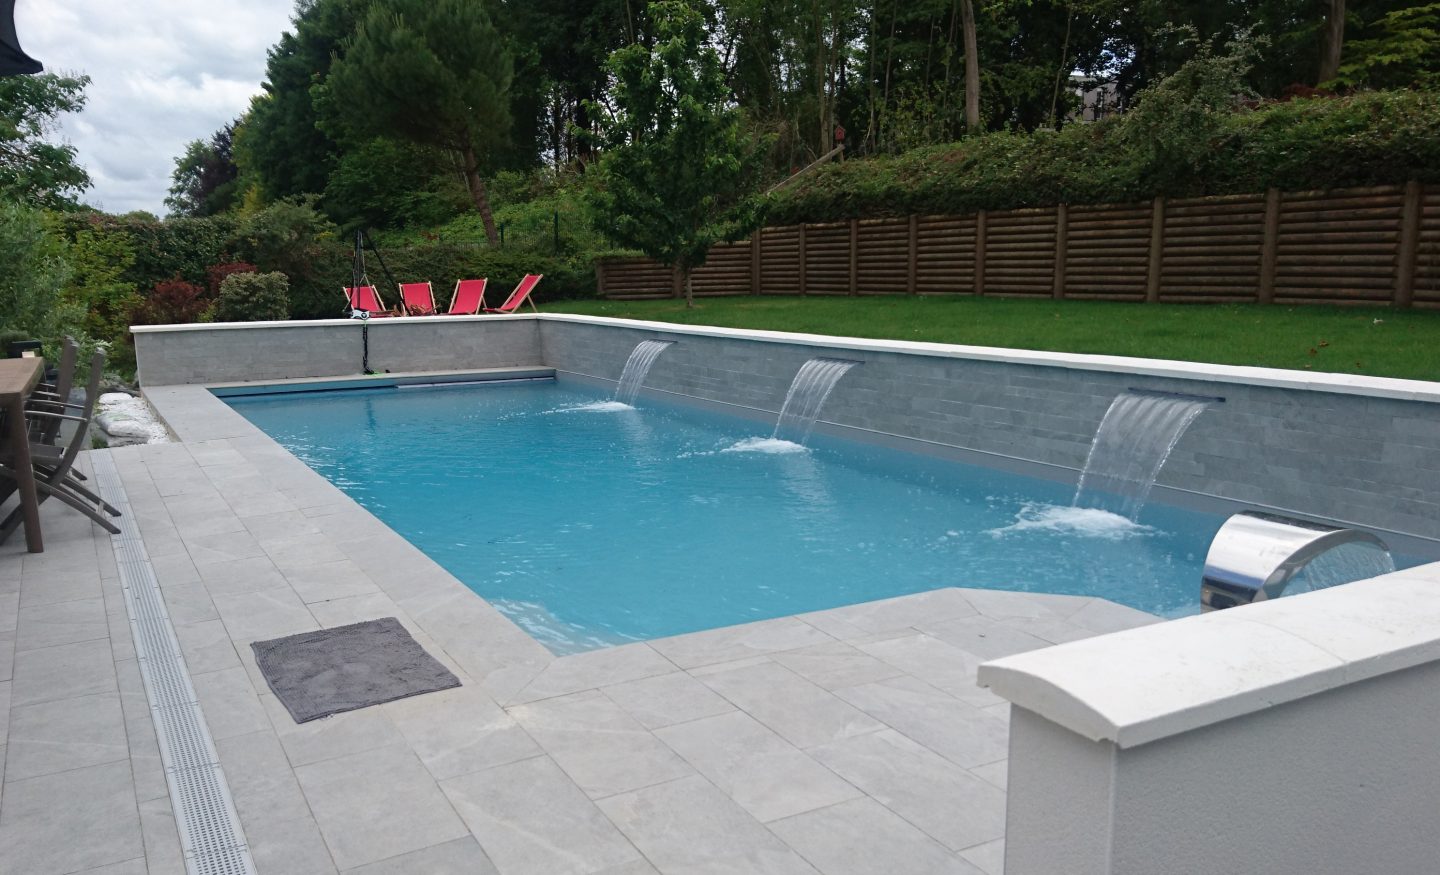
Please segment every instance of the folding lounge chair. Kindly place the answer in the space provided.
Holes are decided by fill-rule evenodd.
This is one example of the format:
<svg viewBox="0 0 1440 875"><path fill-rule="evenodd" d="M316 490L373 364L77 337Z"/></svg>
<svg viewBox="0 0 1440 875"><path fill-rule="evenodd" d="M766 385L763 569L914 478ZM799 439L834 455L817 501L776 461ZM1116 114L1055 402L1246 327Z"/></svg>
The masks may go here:
<svg viewBox="0 0 1440 875"><path fill-rule="evenodd" d="M506 314L512 313L525 303L529 303L534 311L538 313L538 309L529 298L530 294L543 277L543 275L530 274L525 276L506 300L499 308L483 308L483 312L488 313Z"/></svg>
<svg viewBox="0 0 1440 875"><path fill-rule="evenodd" d="M436 314L431 284L428 280L424 282L404 283L399 284L404 311L406 315L419 316L432 315Z"/></svg>
<svg viewBox="0 0 1440 875"><path fill-rule="evenodd" d="M346 287L344 291L347 302L347 311L366 311L372 318L378 318L385 317L390 315L374 285L366 285L357 287Z"/></svg>
<svg viewBox="0 0 1440 875"><path fill-rule="evenodd" d="M484 294L488 278L458 280L448 310L448 315L474 315L478 313L484 301Z"/></svg>
<svg viewBox="0 0 1440 875"><path fill-rule="evenodd" d="M29 409L63 413L66 407L75 407L69 404L79 347L73 338L65 337L56 379L53 383L40 383L30 396ZM30 421L32 440L53 445L64 420L45 419Z"/></svg>
<svg viewBox="0 0 1440 875"><path fill-rule="evenodd" d="M85 401L78 416L47 411L27 411L27 419L56 419L76 423L68 444L62 447L31 442L30 450L41 502L52 496L82 513L114 535L121 531L103 515L119 516L120 512L79 484L73 477L72 468L79 454L90 443L90 427L99 393L105 360L104 352L96 352L92 359ZM0 500L15 488L17 473L13 467L13 459L0 455ZM17 529L22 518L22 508L16 507L0 524L0 543Z"/></svg>

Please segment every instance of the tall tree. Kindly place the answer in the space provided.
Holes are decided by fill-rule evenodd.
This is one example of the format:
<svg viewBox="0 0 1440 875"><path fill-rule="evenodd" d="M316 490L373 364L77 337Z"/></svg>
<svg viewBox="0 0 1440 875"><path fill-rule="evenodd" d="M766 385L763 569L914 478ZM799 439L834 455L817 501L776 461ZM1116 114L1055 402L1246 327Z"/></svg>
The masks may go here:
<svg viewBox="0 0 1440 875"><path fill-rule="evenodd" d="M90 80L87 76L69 76L46 73L37 75L0 77L0 195L36 206L62 209L75 207L78 194L91 185L89 175L76 161L76 150L71 144L51 142L57 118L62 114L81 111L86 101L84 91Z"/></svg>
<svg viewBox="0 0 1440 875"><path fill-rule="evenodd" d="M598 164L591 195L595 212L608 236L680 271L688 306L693 306L692 271L703 264L711 244L725 236L745 197L754 148L743 132L740 111L732 105L720 58L709 43L704 19L692 0L662 0L649 6L656 33L653 46L634 44L614 52L607 65L613 83L609 95L609 110L594 106L606 148Z"/></svg>
<svg viewBox="0 0 1440 875"><path fill-rule="evenodd" d="M1340 69L1345 32L1346 0L1329 0L1326 19L1318 79L1320 83L1328 82L1336 77Z"/></svg>
<svg viewBox="0 0 1440 875"><path fill-rule="evenodd" d="M965 87L965 115L967 128L972 133L980 133L980 75L978 45L973 0L960 0L964 45Z"/></svg>
<svg viewBox="0 0 1440 875"><path fill-rule="evenodd" d="M358 129L401 136L414 142L453 151L460 157L465 182L492 244L499 241L482 172L486 160L505 143L511 121L508 96L514 65L484 3L477 0L378 0L361 21L344 57L334 62L324 88Z"/></svg>
<svg viewBox="0 0 1440 875"><path fill-rule="evenodd" d="M185 153L177 158L169 193L164 203L174 215L197 217L212 215L225 211L238 204L240 193L238 189L238 169L234 161L233 146L237 122L232 122L221 128L207 141L195 140L188 144Z"/></svg>

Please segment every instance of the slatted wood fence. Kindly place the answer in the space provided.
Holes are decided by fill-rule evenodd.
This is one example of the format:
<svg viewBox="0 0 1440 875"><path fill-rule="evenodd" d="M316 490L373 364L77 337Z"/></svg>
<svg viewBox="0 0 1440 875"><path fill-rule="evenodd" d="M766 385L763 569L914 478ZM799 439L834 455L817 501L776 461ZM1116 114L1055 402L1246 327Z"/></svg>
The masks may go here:
<svg viewBox="0 0 1440 875"><path fill-rule="evenodd" d="M1094 206L1072 205L949 216L867 219L763 228L748 240L717 245L692 279L696 296L952 294L1169 302L1354 303L1440 308L1440 188L1411 183L1403 186L1180 199L1155 198L1151 203ZM597 285L602 295L620 299L680 296L683 291L678 273L646 259L618 258L597 262Z"/></svg>

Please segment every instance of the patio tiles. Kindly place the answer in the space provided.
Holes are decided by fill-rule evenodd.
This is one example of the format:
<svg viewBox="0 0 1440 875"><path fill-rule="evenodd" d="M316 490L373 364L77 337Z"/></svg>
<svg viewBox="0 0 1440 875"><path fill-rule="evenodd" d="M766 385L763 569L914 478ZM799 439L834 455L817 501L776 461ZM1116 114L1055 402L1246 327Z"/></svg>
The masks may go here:
<svg viewBox="0 0 1440 875"><path fill-rule="evenodd" d="M872 799L859 798L779 821L770 825L773 831L810 861L831 875L866 875L893 870L902 859L905 872L915 875L984 875L981 870L952 854L944 847Z"/></svg>
<svg viewBox="0 0 1440 875"><path fill-rule="evenodd" d="M663 782L692 773L685 761L601 692L588 691L513 707L509 712L530 735L591 798L600 798Z"/></svg>
<svg viewBox="0 0 1440 875"><path fill-rule="evenodd" d="M861 796L861 792L746 713L735 711L658 730L656 735L759 821L772 821Z"/></svg>
<svg viewBox="0 0 1440 875"><path fill-rule="evenodd" d="M206 441L111 451L126 483L259 872L498 872L502 875L706 873L993 872L1002 858L1008 705L974 685L974 668L990 652L1080 637L1150 618L1091 599L951 589L556 658L403 539L237 417L206 425L220 403L197 388L178 416ZM106 534L46 504L48 554L25 558L12 543L0 549L0 570L21 569L23 584L0 587L0 670L15 659L14 682L0 678L0 711L15 716L7 755L16 766L0 795L0 846L37 854L33 871L69 871L71 850L42 852L12 828L41 795L24 789L72 772L20 776L49 768L28 741L49 727L75 752L76 773L127 765L128 783L112 782L127 813L100 817L98 864L119 871L175 872L179 845L147 706ZM425 647L460 676L465 686L297 726L268 692L254 667L250 640L396 615ZM208 510L214 523L181 521Z"/></svg>
<svg viewBox="0 0 1440 875"><path fill-rule="evenodd" d="M502 875L590 875L642 859L640 853L550 757L540 756L443 781L441 787Z"/></svg>

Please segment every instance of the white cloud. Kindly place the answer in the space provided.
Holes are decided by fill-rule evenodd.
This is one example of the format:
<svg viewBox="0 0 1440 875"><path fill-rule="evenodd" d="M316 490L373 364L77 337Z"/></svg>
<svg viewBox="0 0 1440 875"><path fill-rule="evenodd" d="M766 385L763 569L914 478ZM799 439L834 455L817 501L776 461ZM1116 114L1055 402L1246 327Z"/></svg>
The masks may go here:
<svg viewBox="0 0 1440 875"><path fill-rule="evenodd" d="M95 183L83 200L113 213L141 209L161 214L175 160L190 140L205 139L244 111L263 79L267 51L291 25L293 0L148 0L144 4L118 3L113 0L17 0L16 26L22 47L52 72L84 72L92 78L85 111L62 120L59 135L72 143Z"/></svg>

